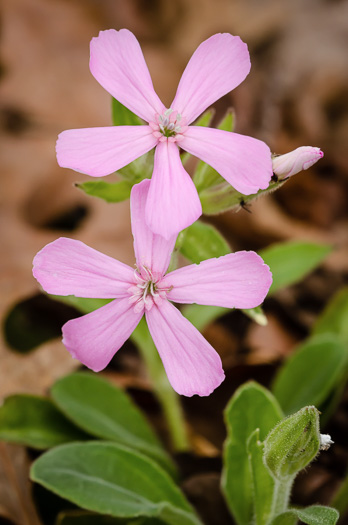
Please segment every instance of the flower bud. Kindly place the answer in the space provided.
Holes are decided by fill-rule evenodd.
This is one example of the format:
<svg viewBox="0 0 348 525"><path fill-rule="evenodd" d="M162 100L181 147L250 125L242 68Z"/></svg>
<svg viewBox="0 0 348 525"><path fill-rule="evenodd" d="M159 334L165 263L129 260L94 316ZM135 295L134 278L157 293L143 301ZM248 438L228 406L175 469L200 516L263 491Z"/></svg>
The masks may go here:
<svg viewBox="0 0 348 525"><path fill-rule="evenodd" d="M303 146L283 155L277 155L272 157L272 165L274 174L281 180L283 180L303 170L307 169L317 162L317 161L324 156L323 152L317 147Z"/></svg>
<svg viewBox="0 0 348 525"><path fill-rule="evenodd" d="M294 477L297 473L308 465L312 461L319 451L321 442L319 428L319 411L313 406L308 406L281 421L274 428L267 437L265 441L264 456L264 460L272 475L277 479L282 481Z"/></svg>

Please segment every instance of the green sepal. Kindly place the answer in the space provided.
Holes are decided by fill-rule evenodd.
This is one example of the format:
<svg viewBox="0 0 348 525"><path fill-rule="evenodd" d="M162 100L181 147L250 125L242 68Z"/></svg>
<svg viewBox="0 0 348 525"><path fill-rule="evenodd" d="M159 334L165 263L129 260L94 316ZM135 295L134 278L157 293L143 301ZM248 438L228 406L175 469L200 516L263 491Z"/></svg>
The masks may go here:
<svg viewBox="0 0 348 525"><path fill-rule="evenodd" d="M292 479L313 460L318 453L320 448L319 413L317 409L313 406L309 406L302 409L278 423L268 435L264 443L264 461L274 478L282 482Z"/></svg>

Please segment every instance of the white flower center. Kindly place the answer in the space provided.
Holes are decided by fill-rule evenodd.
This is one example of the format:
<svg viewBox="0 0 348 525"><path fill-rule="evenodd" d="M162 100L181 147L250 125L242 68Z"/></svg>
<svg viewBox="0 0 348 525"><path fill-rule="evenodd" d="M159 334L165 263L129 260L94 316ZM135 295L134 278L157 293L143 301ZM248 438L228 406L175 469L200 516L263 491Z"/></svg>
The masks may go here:
<svg viewBox="0 0 348 525"><path fill-rule="evenodd" d="M161 142L169 141L170 142L175 142L179 141L183 139L183 134L187 129L186 118L171 108L170 108L163 111L162 114L155 114L155 122L150 122L149 124L153 131L153 135Z"/></svg>
<svg viewBox="0 0 348 525"><path fill-rule="evenodd" d="M135 285L129 288L128 291L131 295L129 299L130 303L134 304L134 312L137 313L145 309L149 312L154 304L159 305L171 289L162 287L160 283L161 279L155 279L150 269L144 266L143 265L139 272L137 268L134 272Z"/></svg>

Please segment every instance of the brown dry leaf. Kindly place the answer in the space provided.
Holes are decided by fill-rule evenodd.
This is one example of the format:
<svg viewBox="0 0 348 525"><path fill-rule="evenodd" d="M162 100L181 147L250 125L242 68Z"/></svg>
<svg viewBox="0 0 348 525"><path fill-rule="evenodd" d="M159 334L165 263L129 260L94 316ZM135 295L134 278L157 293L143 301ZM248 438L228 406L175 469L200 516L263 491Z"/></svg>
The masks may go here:
<svg viewBox="0 0 348 525"><path fill-rule="evenodd" d="M42 525L38 516L31 497L31 485L29 481L29 463L25 449L21 447L0 442L0 516L6 517L18 525Z"/></svg>

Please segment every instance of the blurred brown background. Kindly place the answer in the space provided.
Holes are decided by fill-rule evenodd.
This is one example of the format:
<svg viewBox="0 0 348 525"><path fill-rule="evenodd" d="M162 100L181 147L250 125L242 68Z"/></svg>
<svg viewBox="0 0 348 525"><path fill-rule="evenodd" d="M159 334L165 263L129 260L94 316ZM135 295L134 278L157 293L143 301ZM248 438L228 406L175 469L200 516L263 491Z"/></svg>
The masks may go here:
<svg viewBox="0 0 348 525"><path fill-rule="evenodd" d="M291 239L304 239L333 243L335 250L322 267L300 287L284 292L278 300L301 330L291 331L271 307L267 329L251 324L246 337L249 364L274 362L285 356L308 327L324 304L347 278L347 245L348 158L346 153L348 130L348 79L347 56L348 30L348 2L335 0L4 0L1 10L0 92L1 158L1 317L18 302L35 297L40 290L31 273L32 256L47 243L62 235L72 236L129 264L134 264L129 221L129 202L113 206L88 197L72 186L75 181L88 180L85 176L60 168L56 163L54 147L57 133L68 128L110 125L110 98L89 73L89 40L102 29L126 27L135 33L141 44L156 90L165 104L169 106L186 63L200 42L217 32L229 32L240 36L249 46L252 64L251 73L239 87L216 104L217 117L233 104L237 117L237 131L265 140L274 152L283 153L302 145L319 146L326 156L313 168L296 176L278 192L253 204L251 212L227 213L213 220L229 239L233 249L258 249L276 241ZM43 393L56 378L78 366L57 338L28 355L12 352L4 342L1 346L0 397L19 391ZM205 334L221 354L226 365L235 363L234 344L226 335L224 328L212 325ZM47 306L36 298L30 305L39 317Z"/></svg>

